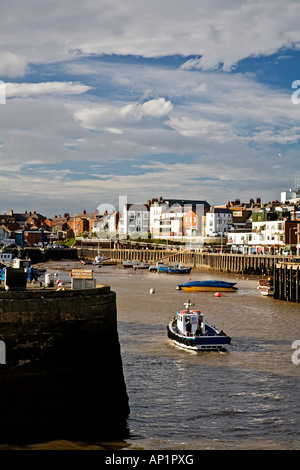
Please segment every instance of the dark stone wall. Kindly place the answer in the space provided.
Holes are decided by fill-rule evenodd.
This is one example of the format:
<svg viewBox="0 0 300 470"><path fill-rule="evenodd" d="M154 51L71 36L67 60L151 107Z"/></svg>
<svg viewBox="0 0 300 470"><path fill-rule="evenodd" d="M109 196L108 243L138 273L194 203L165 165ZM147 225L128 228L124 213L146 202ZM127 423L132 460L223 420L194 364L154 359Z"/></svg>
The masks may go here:
<svg viewBox="0 0 300 470"><path fill-rule="evenodd" d="M127 419L129 412L128 398L123 373L117 327L116 294L106 287L86 290L62 291L46 290L0 293L0 338L6 345L6 364L0 364L0 443L23 443L62 439L71 440L92 441L124 438L127 434Z"/></svg>
<svg viewBox="0 0 300 470"><path fill-rule="evenodd" d="M296 263L280 263L275 266L274 285L274 298L280 300L292 302L300 303L300 264Z"/></svg>

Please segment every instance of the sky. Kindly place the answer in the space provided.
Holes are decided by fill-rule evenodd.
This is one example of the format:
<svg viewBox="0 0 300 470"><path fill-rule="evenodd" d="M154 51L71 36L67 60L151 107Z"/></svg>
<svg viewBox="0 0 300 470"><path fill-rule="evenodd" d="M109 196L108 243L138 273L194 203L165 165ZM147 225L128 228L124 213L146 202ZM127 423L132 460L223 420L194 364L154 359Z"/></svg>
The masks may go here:
<svg viewBox="0 0 300 470"><path fill-rule="evenodd" d="M9 211L21 212L35 210L49 217L66 213L92 212L107 205L118 210L120 201L126 198L129 203L144 203L156 197L202 200L218 206L236 198L244 202L260 197L263 203L280 199L280 193L300 183L300 31L299 26L300 2L293 0L153 0L91 0L84 2L77 0L15 0L1 3L0 30L0 214Z"/></svg>

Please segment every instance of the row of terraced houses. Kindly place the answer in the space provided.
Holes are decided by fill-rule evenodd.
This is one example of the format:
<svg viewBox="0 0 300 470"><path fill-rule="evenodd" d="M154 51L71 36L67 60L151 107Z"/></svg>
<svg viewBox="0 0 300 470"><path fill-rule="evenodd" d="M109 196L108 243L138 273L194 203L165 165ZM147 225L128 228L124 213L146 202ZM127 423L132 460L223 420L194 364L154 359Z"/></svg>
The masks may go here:
<svg viewBox="0 0 300 470"><path fill-rule="evenodd" d="M220 243L223 248L232 252L255 253L293 252L299 255L300 251L300 187L281 193L281 199L263 204L259 198L245 203L237 199L216 207L203 200L168 199L161 197L148 200L145 204L125 202L116 210L88 213L84 210L80 213L71 216L67 213L49 218L36 212L15 213L11 210L8 214L0 214L0 243L7 244L12 241L19 245L42 245L72 238L90 238L118 240L133 239L145 240L152 239L160 239L188 244L198 248L206 244Z"/></svg>

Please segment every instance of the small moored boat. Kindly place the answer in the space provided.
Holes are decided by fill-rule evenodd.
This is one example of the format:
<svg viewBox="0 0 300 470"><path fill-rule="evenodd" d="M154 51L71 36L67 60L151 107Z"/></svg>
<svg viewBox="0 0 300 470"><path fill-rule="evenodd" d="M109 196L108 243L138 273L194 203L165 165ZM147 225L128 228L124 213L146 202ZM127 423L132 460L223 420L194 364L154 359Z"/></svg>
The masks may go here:
<svg viewBox="0 0 300 470"><path fill-rule="evenodd" d="M256 288L260 291L261 295L268 296L274 296L274 291L273 278L271 277L267 277L269 278L260 279L259 282L259 286Z"/></svg>
<svg viewBox="0 0 300 470"><path fill-rule="evenodd" d="M159 260L155 266L150 266L149 269L150 272L162 272L172 274L172 273L177 274L188 274L190 273L192 268L190 267L185 267L184 265L178 264L169 265L164 263L160 261Z"/></svg>
<svg viewBox="0 0 300 470"><path fill-rule="evenodd" d="M182 349L194 351L224 350L231 344L231 339L228 335L209 324L205 320L205 315L200 312L200 310L190 310L190 308L193 304L188 300L184 305L186 310L177 311L176 315L169 324L167 328L167 334L173 344Z"/></svg>
<svg viewBox="0 0 300 470"><path fill-rule="evenodd" d="M92 263L93 265L102 266L100 265L111 263L111 257L97 256L96 256L94 261Z"/></svg>
<svg viewBox="0 0 300 470"><path fill-rule="evenodd" d="M149 263L138 263L133 266L133 270L145 269L149 269L150 265Z"/></svg>
<svg viewBox="0 0 300 470"><path fill-rule="evenodd" d="M183 265L177 264L173 264L175 265L170 265L167 272L170 274L174 273L175 274L190 274L192 268L190 267L186 267Z"/></svg>
<svg viewBox="0 0 300 470"><path fill-rule="evenodd" d="M138 265L140 263L136 261L126 260L121 262L123 263L122 264L123 268L131 268Z"/></svg>
<svg viewBox="0 0 300 470"><path fill-rule="evenodd" d="M233 292L239 289L235 285L236 283L229 282L216 280L209 280L205 281L190 281L184 284L179 285L175 288L178 290L184 290L188 292L207 292L211 291L213 292L222 291Z"/></svg>

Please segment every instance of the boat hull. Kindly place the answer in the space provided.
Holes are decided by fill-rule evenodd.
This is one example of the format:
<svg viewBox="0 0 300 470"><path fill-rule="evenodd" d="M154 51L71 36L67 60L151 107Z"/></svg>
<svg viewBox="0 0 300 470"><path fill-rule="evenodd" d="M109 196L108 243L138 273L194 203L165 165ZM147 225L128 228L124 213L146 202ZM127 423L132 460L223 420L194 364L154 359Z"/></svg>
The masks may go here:
<svg viewBox="0 0 300 470"><path fill-rule="evenodd" d="M146 263L145 264L141 263L141 264L134 265L133 268L134 270L138 270L142 269L142 270L146 269L149 270L150 265Z"/></svg>
<svg viewBox="0 0 300 470"><path fill-rule="evenodd" d="M126 269L131 268L138 265L139 263L140 262L130 261L123 261L122 263L122 267Z"/></svg>
<svg viewBox="0 0 300 470"><path fill-rule="evenodd" d="M183 268L175 269L171 268L166 271L170 274L190 274L192 268Z"/></svg>
<svg viewBox="0 0 300 470"><path fill-rule="evenodd" d="M274 296L274 288L262 287L260 287L259 290L260 294L264 296Z"/></svg>
<svg viewBox="0 0 300 470"><path fill-rule="evenodd" d="M193 281L177 286L177 290L184 290L188 292L218 292L222 291L229 292L236 292L237 288L234 283L222 281L217 281L211 280L213 281Z"/></svg>
<svg viewBox="0 0 300 470"><path fill-rule="evenodd" d="M235 292L237 289L233 287L216 287L210 286L212 287L206 286L196 286L186 287L180 286L180 289L189 292L221 292L219 291L228 292Z"/></svg>
<svg viewBox="0 0 300 470"><path fill-rule="evenodd" d="M187 267L175 265L176 266L171 265L167 265L162 263L159 263L155 266L150 266L149 269L150 272L161 272L171 274L190 274L190 273L192 269L191 267Z"/></svg>

